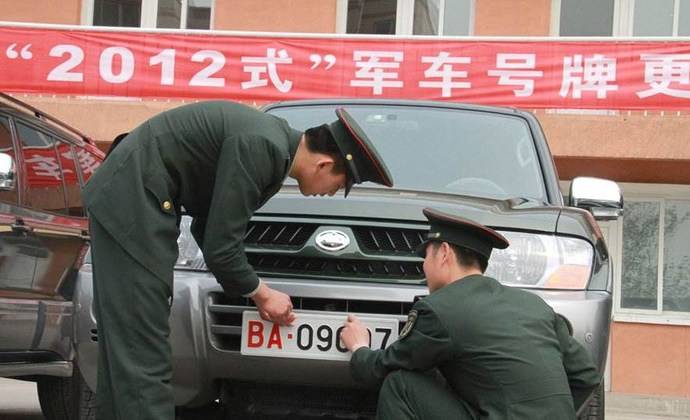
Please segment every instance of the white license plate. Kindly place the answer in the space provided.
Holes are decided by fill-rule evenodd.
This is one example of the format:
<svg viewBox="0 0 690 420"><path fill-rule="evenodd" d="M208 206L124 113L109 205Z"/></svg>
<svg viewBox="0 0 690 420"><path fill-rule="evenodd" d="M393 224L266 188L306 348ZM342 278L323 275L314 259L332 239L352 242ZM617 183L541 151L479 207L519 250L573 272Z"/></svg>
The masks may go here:
<svg viewBox="0 0 690 420"><path fill-rule="evenodd" d="M351 355L339 337L347 318L347 314L332 314L296 312L297 317L292 326L282 326L262 320L256 311L243 311L241 351L242 355L333 360L349 360ZM392 318L357 316L368 329L370 334L370 348L375 349L381 349L387 347L398 338L398 332L399 320Z"/></svg>

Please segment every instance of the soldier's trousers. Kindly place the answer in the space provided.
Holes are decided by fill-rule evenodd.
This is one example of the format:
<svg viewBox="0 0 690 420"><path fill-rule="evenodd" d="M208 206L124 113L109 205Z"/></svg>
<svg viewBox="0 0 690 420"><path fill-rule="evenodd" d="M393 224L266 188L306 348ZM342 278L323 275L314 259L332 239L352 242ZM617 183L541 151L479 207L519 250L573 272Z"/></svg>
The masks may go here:
<svg viewBox="0 0 690 420"><path fill-rule="evenodd" d="M472 420L480 418L470 406L439 381L432 376L422 373L405 370L396 370L388 374L380 390L377 411L377 420Z"/></svg>
<svg viewBox="0 0 690 420"><path fill-rule="evenodd" d="M172 420L174 416L174 401L171 381L172 373L171 348L168 340L170 330L168 322L172 289L173 267L170 267L170 281L164 281L148 270L123 249L96 219L91 217L91 230L95 315L97 320L99 356L98 361L97 407L96 420L144 420L161 419Z"/></svg>

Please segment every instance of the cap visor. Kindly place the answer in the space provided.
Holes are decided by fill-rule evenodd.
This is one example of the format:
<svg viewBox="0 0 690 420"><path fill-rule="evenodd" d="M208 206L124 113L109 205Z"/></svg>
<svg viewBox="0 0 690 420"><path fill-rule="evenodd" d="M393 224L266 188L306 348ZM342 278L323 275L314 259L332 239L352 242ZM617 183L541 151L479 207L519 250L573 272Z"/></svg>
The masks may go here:
<svg viewBox="0 0 690 420"><path fill-rule="evenodd" d="M375 178L368 177L363 181L372 181L389 187L393 187L393 179L384 161L363 129L359 125L355 119L343 108L337 108L336 115L350 133L352 138L359 144L359 147L367 158L377 174Z"/></svg>

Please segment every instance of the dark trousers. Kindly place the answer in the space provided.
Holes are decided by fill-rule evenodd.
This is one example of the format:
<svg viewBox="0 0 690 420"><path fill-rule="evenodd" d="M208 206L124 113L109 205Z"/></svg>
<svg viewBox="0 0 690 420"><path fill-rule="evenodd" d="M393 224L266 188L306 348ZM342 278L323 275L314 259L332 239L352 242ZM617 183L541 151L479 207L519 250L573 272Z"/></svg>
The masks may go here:
<svg viewBox="0 0 690 420"><path fill-rule="evenodd" d="M432 376L422 373L404 370L396 370L387 375L380 391L377 412L377 420L473 420L479 418L471 407L462 400L442 383Z"/></svg>
<svg viewBox="0 0 690 420"><path fill-rule="evenodd" d="M170 330L168 320L170 312L170 300L172 292L173 266L170 267L169 281L163 281L139 263L119 245L95 218L91 218L91 249L93 265L95 314L97 321L99 347L96 420L125 420L174 419L174 401L171 383L172 371L169 337Z"/></svg>

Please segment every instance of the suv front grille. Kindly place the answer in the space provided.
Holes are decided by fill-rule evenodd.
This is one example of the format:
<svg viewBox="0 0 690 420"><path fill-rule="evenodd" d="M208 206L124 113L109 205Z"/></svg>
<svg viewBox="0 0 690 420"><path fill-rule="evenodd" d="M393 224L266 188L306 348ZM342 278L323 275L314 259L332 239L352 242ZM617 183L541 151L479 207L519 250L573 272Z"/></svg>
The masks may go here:
<svg viewBox="0 0 690 420"><path fill-rule="evenodd" d="M317 275L325 277L373 278L384 279L419 280L424 279L422 263L418 262L353 260L348 259L316 258L297 257L291 255L259 254L248 252L248 261L260 274L284 274Z"/></svg>
<svg viewBox="0 0 690 420"><path fill-rule="evenodd" d="M231 298L221 292L215 292L208 295L208 314L211 333L214 345L220 350L239 351L241 346L242 313L246 310L257 310L252 300L248 298ZM293 309L303 310L375 314L398 315L405 317L412 307L413 302L396 302L341 299L332 299L297 297L292 297ZM399 328L403 327L405 323L401 318Z"/></svg>
<svg viewBox="0 0 690 420"><path fill-rule="evenodd" d="M353 231L361 248L366 252L372 253L389 254L398 254L413 255L416 249L425 239L427 232L423 230L392 228L368 227L352 227Z"/></svg>
<svg viewBox="0 0 690 420"><path fill-rule="evenodd" d="M244 239L244 245L262 247L279 247L285 249L298 249L302 247L318 227L318 225L312 224L281 222L251 222L248 226Z"/></svg>

